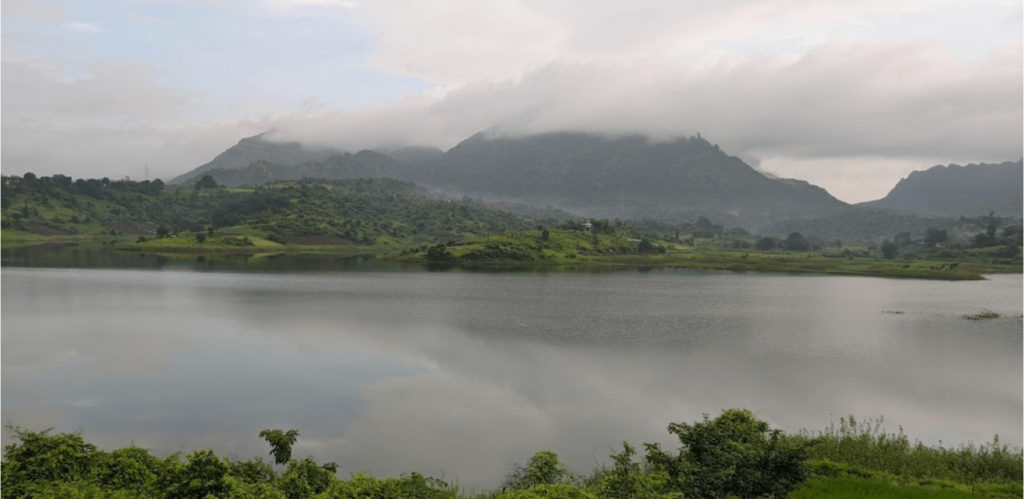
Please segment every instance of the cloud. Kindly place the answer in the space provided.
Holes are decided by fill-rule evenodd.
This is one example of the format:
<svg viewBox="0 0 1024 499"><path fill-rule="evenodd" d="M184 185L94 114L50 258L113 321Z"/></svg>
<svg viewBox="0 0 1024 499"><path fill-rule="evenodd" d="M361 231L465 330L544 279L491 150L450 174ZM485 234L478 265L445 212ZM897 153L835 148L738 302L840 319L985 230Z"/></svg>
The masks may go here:
<svg viewBox="0 0 1024 499"><path fill-rule="evenodd" d="M5 0L0 8L4 17L12 16L44 21L58 19L65 15L65 10L61 6L54 3L37 1L38 0Z"/></svg>
<svg viewBox="0 0 1024 499"><path fill-rule="evenodd" d="M86 175L110 174L121 166L156 160L177 174L204 162L245 135L276 127L281 137L356 149L381 145L418 144L446 148L477 131L494 127L507 135L570 129L607 133L643 133L658 137L701 134L733 154L758 163L763 170L818 182L849 202L879 197L914 165L1018 159L1022 154L1021 4L1014 2L957 3L910 0L850 2L646 2L641 6L605 0L582 3L500 0L481 4L439 0L352 2L323 0L268 0L255 7L245 32L264 40L303 19L330 19L330 23L301 23L322 30L328 24L348 35L327 39L314 32L291 44L229 44L230 51L183 52L174 74L157 63L79 53L73 60L86 74L68 70L68 52L79 49L74 43L47 49L62 56L4 52L4 159L20 157L44 174L69 167L64 155L38 145L60 141L84 151L73 166ZM172 141L197 143L166 158L162 147L146 151L146 144L166 144L165 133L181 134ZM4 11L35 12L44 4L22 0L4 3ZM192 81L189 93L170 84ZM218 148L206 144L213 137L224 137ZM185 79L183 73L221 76ZM14 47L19 50L34 42L27 38ZM225 133L198 137L213 128ZM301 102L333 103L310 107Z"/></svg>
<svg viewBox="0 0 1024 499"><path fill-rule="evenodd" d="M500 132L513 135L571 129L613 134L642 133L661 138L702 133L732 154L766 159L761 168L804 178L831 164L871 163L877 158L915 163L919 169L940 162L1015 159L1022 155L1020 47L975 60L961 60L929 44L886 45L870 43L837 42L822 45L799 57L741 57L706 68L652 62L552 63L513 80L468 84L414 98L395 106L351 113L329 113L287 116L276 124L282 138L310 141L352 149L390 143L426 144L447 147L475 132L496 125ZM864 200L879 193L877 186L867 190L855 169L843 168L840 175L817 175L830 186L839 188L847 199ZM905 167L889 175L905 175Z"/></svg>
<svg viewBox="0 0 1024 499"><path fill-rule="evenodd" d="M347 113L297 114L280 120L281 137L326 143L351 149L386 143L411 143L449 147L476 131L494 126L508 135L572 129L606 133L643 133L661 138L701 132L732 154L760 161L764 170L820 182L846 200L859 201L881 196L912 164L921 169L936 163L1007 160L1022 156L1020 5L991 3L967 10L954 2L873 2L763 3L652 2L640 8L618 2L589 2L585 5L505 0L477 6L439 0L397 4L385 0L362 6L356 13L374 36L375 47L369 61L376 67L433 81L438 88L394 106ZM865 165L878 175L858 174L857 165ZM925 32L915 26L914 20L927 20Z"/></svg>
<svg viewBox="0 0 1024 499"><path fill-rule="evenodd" d="M2 128L3 147L0 151L5 174L19 174L30 171L40 174L64 173L76 176L142 177L148 164L152 177L170 178L194 167L201 158L213 156L240 138L265 130L269 125L258 118L195 123L189 114L189 108L195 104L198 97L160 84L162 73L149 65L125 62L94 63L85 67L88 76L75 78L32 58L11 55L3 60L2 92L7 98L3 101Z"/></svg>
<svg viewBox="0 0 1024 499"><path fill-rule="evenodd" d="M65 29L72 31L86 33L97 33L103 31L100 27L94 24L85 22L78 21L74 21L65 23L61 26Z"/></svg>

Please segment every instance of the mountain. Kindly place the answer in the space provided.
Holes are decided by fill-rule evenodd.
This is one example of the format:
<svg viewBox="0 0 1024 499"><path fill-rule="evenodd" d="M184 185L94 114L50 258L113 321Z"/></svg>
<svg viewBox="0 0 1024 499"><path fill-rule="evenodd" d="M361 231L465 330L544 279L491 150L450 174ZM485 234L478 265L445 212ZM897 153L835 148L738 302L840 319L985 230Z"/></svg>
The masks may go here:
<svg viewBox="0 0 1024 499"><path fill-rule="evenodd" d="M403 178L408 176L408 167L385 155L371 151L365 150L354 154L346 153L333 155L324 160L307 162L292 165L272 163L261 159L254 161L245 167L232 169L222 168L209 169L199 174L210 175L220 184L228 186L257 185L275 181L296 180L307 178L334 180L365 178Z"/></svg>
<svg viewBox="0 0 1024 499"><path fill-rule="evenodd" d="M445 154L443 150L431 147L411 146L406 147L383 149L376 149L376 152L386 155L400 162L415 168L423 167L432 165L442 160Z"/></svg>
<svg viewBox="0 0 1024 499"><path fill-rule="evenodd" d="M723 225L759 228L779 221L830 215L849 207L820 188L804 181L768 177L699 136L658 142L639 135L608 137L584 133L562 132L520 137L503 137L479 132L446 152L431 148L409 147L374 152L365 150L356 154L329 154L324 150L313 150L296 143L272 143L260 136L246 138L208 163L172 181L181 183L193 181L203 174L211 174L219 183L232 186L305 178L341 179L390 177L410 181L453 195L469 196L495 202L514 202L556 208L587 217L657 220L675 222L696 220L701 215Z"/></svg>
<svg viewBox="0 0 1024 499"><path fill-rule="evenodd" d="M270 163L285 165L291 165L322 160L326 159L333 155L339 154L339 151L325 148L312 148L296 142L273 142L266 139L267 132L258 135L241 139L238 143L216 156L213 160L171 180L170 184L181 184L195 181L212 169L231 170L249 167L253 162L261 160Z"/></svg>
<svg viewBox="0 0 1024 499"><path fill-rule="evenodd" d="M559 132L513 138L478 133L446 152L443 157L411 170L412 180L450 192L501 200L514 200L543 206L548 205L588 216L629 219L691 220L705 215L718 223L756 227L771 221L825 215L848 207L820 188L802 181L769 178L700 137L682 138L669 141L654 141L642 136L606 137L582 133Z"/></svg>
<svg viewBox="0 0 1024 499"><path fill-rule="evenodd" d="M885 198L859 204L866 207L886 209L899 212L944 216L978 216L993 212L997 215L1019 217L1024 207L1022 200L1022 187L1024 183L1024 161L996 164L982 164L935 166L927 170L913 172L907 177L899 181Z"/></svg>

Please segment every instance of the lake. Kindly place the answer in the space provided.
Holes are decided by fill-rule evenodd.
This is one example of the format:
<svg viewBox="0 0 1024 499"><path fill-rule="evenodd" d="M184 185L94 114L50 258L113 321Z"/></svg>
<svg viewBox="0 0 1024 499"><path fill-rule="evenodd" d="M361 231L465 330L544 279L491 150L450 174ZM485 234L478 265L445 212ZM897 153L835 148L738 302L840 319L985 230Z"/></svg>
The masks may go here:
<svg viewBox="0 0 1024 499"><path fill-rule="evenodd" d="M587 273L489 273L353 267L343 271L198 271L192 268L148 269L2 268L2 419L32 429L82 430L87 439L107 449L135 443L162 454L208 447L235 457L270 456L257 434L262 428L298 428L301 433L295 453L340 462L342 475L362 469L389 476L416 470L476 488L496 487L515 463L523 463L537 450L552 449L579 473L606 461L620 442L661 442L675 448L665 429L671 421L688 421L739 406L786 430L820 430L848 413L864 419L884 416L884 427L931 444L1000 441L1022 445L1022 275L995 275L984 281L956 282L825 276L762 275L670 270ZM999 319L971 321L962 316L988 309L1002 314Z"/></svg>

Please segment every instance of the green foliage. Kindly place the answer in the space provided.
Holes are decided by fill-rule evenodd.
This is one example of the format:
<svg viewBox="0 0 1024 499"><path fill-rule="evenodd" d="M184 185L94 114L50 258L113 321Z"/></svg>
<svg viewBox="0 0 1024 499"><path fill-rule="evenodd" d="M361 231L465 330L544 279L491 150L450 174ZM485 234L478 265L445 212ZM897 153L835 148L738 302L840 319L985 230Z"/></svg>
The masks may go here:
<svg viewBox="0 0 1024 499"><path fill-rule="evenodd" d="M621 451L611 456L612 464L585 478L574 476L551 450L536 452L525 466L514 468L502 492L494 491L476 497L525 499L540 498L594 498L769 497L951 497L1021 497L1021 450L1011 450L997 441L979 446L971 444L954 449L911 444L903 434L882 432L880 421L859 422L850 417L816 435L786 436L754 417L749 411L732 409L713 419L668 425L683 445L676 454L665 452L656 444L647 444L644 462L636 462L636 450L625 441ZM194 451L183 461L178 453L160 460L144 449L132 446L106 453L85 442L79 433L54 434L10 428L16 442L5 446L2 467L2 497L84 498L105 497L208 498L405 498L447 499L461 497L457 486L415 472L395 478L379 478L360 472L339 480L336 463L318 463L311 458L287 459L280 473L260 458L243 461L222 459L211 450ZM265 430L268 436L288 447L295 443L287 431Z"/></svg>
<svg viewBox="0 0 1024 499"><path fill-rule="evenodd" d="M229 467L227 462L208 449L195 451L189 454L185 463L178 463L174 466L158 480L158 487L169 497L193 499L202 499L210 495L217 497L225 495L229 489L229 485L226 479Z"/></svg>
<svg viewBox="0 0 1024 499"><path fill-rule="evenodd" d="M538 221L489 208L477 202L447 200L430 194L412 184L386 179L345 180L333 182L305 181L273 184L252 188L217 189L211 188L164 190L162 182L141 182L82 179L71 183L70 177L56 176L31 179L4 176L2 180L3 227L29 233L51 235L124 233L133 235L158 233L159 238L183 232L196 233L206 231L210 237L214 228L256 236L273 236L284 241L306 238L327 238L329 244L347 243L372 244L383 238L387 240L432 242L536 226Z"/></svg>
<svg viewBox="0 0 1024 499"><path fill-rule="evenodd" d="M444 263L453 261L454 259L453 255L448 250L446 246L442 244L438 244L428 248L426 252L427 261Z"/></svg>
<svg viewBox="0 0 1024 499"><path fill-rule="evenodd" d="M318 496L326 498L363 498L382 499L404 497L427 499L446 499L458 497L457 488L437 479L426 477L416 472L400 478L391 478L381 479L359 472L344 481L338 480L332 482L328 489Z"/></svg>
<svg viewBox="0 0 1024 499"><path fill-rule="evenodd" d="M944 243L948 240L948 232L944 229L938 229L934 227L927 227L924 240L925 245L932 247Z"/></svg>
<svg viewBox="0 0 1024 499"><path fill-rule="evenodd" d="M789 497L793 499L810 499L824 497L842 499L858 499L868 497L876 497L880 498L893 497L912 499L962 499L990 497L986 495L957 490L947 490L914 486L899 485L883 481L852 478L839 478L837 479L816 479L795 490Z"/></svg>
<svg viewBox="0 0 1024 499"><path fill-rule="evenodd" d="M277 477L272 466L264 461L260 458L246 460L238 460L229 462L229 475L238 479L247 484L253 484L270 483Z"/></svg>
<svg viewBox="0 0 1024 499"><path fill-rule="evenodd" d="M556 453L549 450L536 452L524 467L518 467L507 477L503 488L510 489L527 489L539 485L546 484L550 485L570 481L573 477L566 467L559 459Z"/></svg>
<svg viewBox="0 0 1024 499"><path fill-rule="evenodd" d="M49 435L51 429L35 432L8 425L7 430L21 443L5 445L1 474L3 485L2 491L3 497L21 497L27 494L30 485L35 482L66 482L82 480L89 476L97 451L96 447L84 441L80 433Z"/></svg>
<svg viewBox="0 0 1024 499"><path fill-rule="evenodd" d="M210 175L204 175L201 179L195 182L194 187L196 190L207 189L215 189L219 186L215 179Z"/></svg>
<svg viewBox="0 0 1024 499"><path fill-rule="evenodd" d="M759 250L765 251L770 250L775 248L778 244L776 239L771 237L760 237L756 243L755 247Z"/></svg>
<svg viewBox="0 0 1024 499"><path fill-rule="evenodd" d="M325 491L335 479L336 465L332 463L320 465L308 457L298 461L294 460L288 461L288 467L285 473L279 478L279 487L288 499L295 499L308 497Z"/></svg>
<svg viewBox="0 0 1024 499"><path fill-rule="evenodd" d="M683 477L683 486L685 494L701 497L717 497L736 494L741 497L784 496L807 478L806 453L803 443L782 434L780 430L772 430L766 423L755 418L749 410L725 410L720 416L712 420L705 415L704 420L695 424L673 423L669 425L669 432L678 436L682 446L679 458Z"/></svg>
<svg viewBox="0 0 1024 499"><path fill-rule="evenodd" d="M299 435L298 430L293 429L285 431L277 429L265 429L259 432L259 436L268 442L271 447L270 453L274 458L276 464L283 464L288 463L291 458L291 450Z"/></svg>
<svg viewBox="0 0 1024 499"><path fill-rule="evenodd" d="M857 421L853 416L841 418L838 427L832 426L815 436L803 435L809 443L808 454L811 458L826 460L863 469L910 477L946 479L972 484L983 481L1021 483L1024 463L1020 450L1011 450L995 438L991 443L980 445L970 444L955 448L931 447L918 442L912 444L900 427L898 432L892 433L882 430L882 420Z"/></svg>
<svg viewBox="0 0 1024 499"><path fill-rule="evenodd" d="M544 484L532 487L528 489L522 489L510 490L495 497L502 499L591 499L604 496L594 494L576 487L570 484Z"/></svg>
<svg viewBox="0 0 1024 499"><path fill-rule="evenodd" d="M166 463L151 455L147 449L131 446L106 453L101 453L97 456L94 473L96 482L108 488L140 492L144 490L166 471L167 467Z"/></svg>
<svg viewBox="0 0 1024 499"><path fill-rule="evenodd" d="M883 242L880 248L882 255L887 259L891 259L895 258L898 252L899 248L896 242L887 239L883 241Z"/></svg>
<svg viewBox="0 0 1024 499"><path fill-rule="evenodd" d="M623 451L612 455L613 465L612 469L602 474L598 486L598 495L602 497L622 499L659 497L659 493L671 489L666 482L667 474L663 472L645 473L641 470L640 464L632 460L636 450L627 442L623 442Z"/></svg>
<svg viewBox="0 0 1024 499"><path fill-rule="evenodd" d="M810 243L805 237L798 232L792 232L782 243L782 247L790 251L806 251L810 249Z"/></svg>

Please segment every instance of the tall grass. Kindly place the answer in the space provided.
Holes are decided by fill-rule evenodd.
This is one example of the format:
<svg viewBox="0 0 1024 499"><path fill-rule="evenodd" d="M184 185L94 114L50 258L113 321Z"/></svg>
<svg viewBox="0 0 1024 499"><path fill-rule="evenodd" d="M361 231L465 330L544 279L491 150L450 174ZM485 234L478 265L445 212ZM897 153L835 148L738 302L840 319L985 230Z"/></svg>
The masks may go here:
<svg viewBox="0 0 1024 499"><path fill-rule="evenodd" d="M932 478L952 480L972 485L981 482L1021 482L1023 462L1021 449L1011 449L994 437L992 442L978 445L970 443L954 448L925 445L919 441L911 443L901 427L896 433L885 432L882 419L858 421L852 416L840 418L838 428L834 423L816 435L805 432L800 435L809 442L808 453L810 459L825 460L867 470L917 478Z"/></svg>

